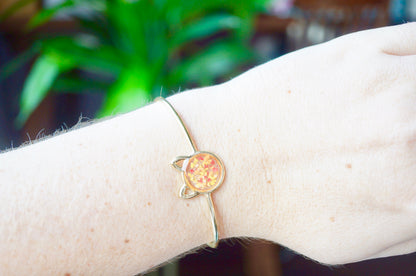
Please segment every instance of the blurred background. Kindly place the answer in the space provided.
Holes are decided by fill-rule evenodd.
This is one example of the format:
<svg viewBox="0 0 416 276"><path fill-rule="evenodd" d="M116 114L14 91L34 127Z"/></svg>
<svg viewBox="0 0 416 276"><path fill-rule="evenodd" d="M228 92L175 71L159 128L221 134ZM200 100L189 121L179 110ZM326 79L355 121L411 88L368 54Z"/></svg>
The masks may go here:
<svg viewBox="0 0 416 276"><path fill-rule="evenodd" d="M80 121L126 112L138 108L161 94L167 96L175 92L197 87L210 85L227 80L251 67L303 47L323 42L344 34L364 29L402 23L416 19L416 0L203 0L0 0L0 151L17 146L26 141L40 138L57 130L70 128ZM416 275L416 254L368 261L337 267L326 267L303 258L285 248L263 241L249 241L232 240L221 243L218 250L204 249L158 269L147 275L265 275Z"/></svg>

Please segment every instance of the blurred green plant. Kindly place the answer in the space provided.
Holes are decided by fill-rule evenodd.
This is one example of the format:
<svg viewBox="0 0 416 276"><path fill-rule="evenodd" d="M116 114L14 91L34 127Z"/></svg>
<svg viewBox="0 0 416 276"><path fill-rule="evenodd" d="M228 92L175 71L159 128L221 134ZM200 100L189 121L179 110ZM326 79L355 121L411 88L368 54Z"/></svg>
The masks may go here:
<svg viewBox="0 0 416 276"><path fill-rule="evenodd" d="M94 91L105 92L105 100L97 115L99 117L132 110L146 103L154 96L159 94L162 87L167 91L177 90L181 87L186 87L211 85L220 78L227 79L238 73L242 66L253 60L254 54L249 45L255 17L259 12L264 11L269 0L85 0L66 0L53 8L43 9L30 20L27 26L27 31L38 27L53 19L56 14L67 11L82 29L77 34L57 35L40 39L34 43L31 49L4 67L0 75L0 79L5 77L35 54L36 58L23 87L20 104L20 112L16 120L17 126L22 126L30 115L50 91L61 93L82 93ZM21 5L32 0L19 0L15 6Z"/></svg>

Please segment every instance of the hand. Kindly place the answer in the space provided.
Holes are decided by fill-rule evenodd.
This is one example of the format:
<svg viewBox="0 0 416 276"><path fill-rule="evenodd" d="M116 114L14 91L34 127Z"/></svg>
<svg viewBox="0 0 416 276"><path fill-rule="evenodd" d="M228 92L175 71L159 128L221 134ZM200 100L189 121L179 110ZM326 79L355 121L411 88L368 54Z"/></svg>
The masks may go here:
<svg viewBox="0 0 416 276"><path fill-rule="evenodd" d="M243 173L236 182L242 186L235 200L241 215L238 235L248 235L275 241L315 260L330 264L338 264L385 256L409 253L416 250L416 22L396 26L377 29L350 34L323 44L297 51L255 68L225 84L231 97L242 110L238 112L230 112L230 121L234 122L229 127L233 133L236 143L248 143L250 149L241 156L241 148L234 149L244 160Z"/></svg>
<svg viewBox="0 0 416 276"><path fill-rule="evenodd" d="M224 84L175 95L169 99L183 118L199 148L219 155L224 162L227 171L224 183L213 195L218 215L220 237L251 236L273 240L320 262L337 264L416 251L416 23L352 34L290 54L258 67ZM174 178L179 175L167 164L176 156L189 154L191 148L184 132L170 111L160 104L154 105L0 155L0 210L5 210L0 217L0 275L93 274L131 274L148 269L194 247L213 240L205 196L187 201L177 198Z"/></svg>

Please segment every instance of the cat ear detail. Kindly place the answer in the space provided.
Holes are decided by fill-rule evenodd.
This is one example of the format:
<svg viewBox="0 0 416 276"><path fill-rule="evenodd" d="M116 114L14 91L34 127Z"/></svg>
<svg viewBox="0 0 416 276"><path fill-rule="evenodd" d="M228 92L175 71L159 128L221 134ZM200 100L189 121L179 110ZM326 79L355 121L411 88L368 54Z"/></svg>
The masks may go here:
<svg viewBox="0 0 416 276"><path fill-rule="evenodd" d="M179 192L179 197L185 199L189 199L194 197L198 195L199 195L199 193L190 189L185 183L181 188Z"/></svg>
<svg viewBox="0 0 416 276"><path fill-rule="evenodd" d="M213 153L205 151L199 151L197 148L184 123L179 115L170 103L162 97L159 97L154 100L165 103L171 110L183 128L193 150L193 154L189 156L178 156L170 163L173 168L181 173L183 182L178 194L181 199L190 199L199 195L202 195L206 197L210 215L213 232L213 240L207 243L207 245L213 248L217 247L219 239L215 208L212 198L212 192L221 186L224 181L225 175L225 168L221 159Z"/></svg>
<svg viewBox="0 0 416 276"><path fill-rule="evenodd" d="M171 165L177 170L181 172L183 171L184 163L187 159L188 161L190 157L188 156L177 156L171 163Z"/></svg>

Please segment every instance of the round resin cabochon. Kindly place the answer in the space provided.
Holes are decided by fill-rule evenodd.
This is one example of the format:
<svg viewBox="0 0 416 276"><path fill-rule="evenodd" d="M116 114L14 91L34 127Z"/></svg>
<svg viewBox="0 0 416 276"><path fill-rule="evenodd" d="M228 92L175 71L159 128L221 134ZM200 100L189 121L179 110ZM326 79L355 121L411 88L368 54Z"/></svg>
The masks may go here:
<svg viewBox="0 0 416 276"><path fill-rule="evenodd" d="M202 193L206 193L212 191L220 185L223 179L224 175L224 169L221 161L214 155L210 153L204 152L199 152L189 158L188 163L184 172L184 178L186 183L189 188L195 191Z"/></svg>

